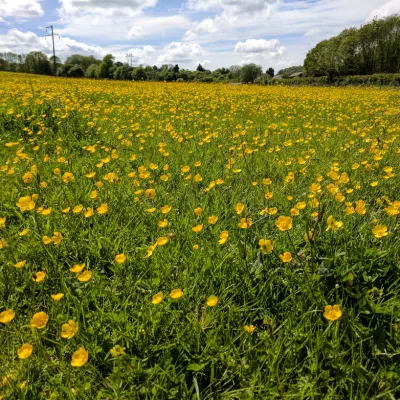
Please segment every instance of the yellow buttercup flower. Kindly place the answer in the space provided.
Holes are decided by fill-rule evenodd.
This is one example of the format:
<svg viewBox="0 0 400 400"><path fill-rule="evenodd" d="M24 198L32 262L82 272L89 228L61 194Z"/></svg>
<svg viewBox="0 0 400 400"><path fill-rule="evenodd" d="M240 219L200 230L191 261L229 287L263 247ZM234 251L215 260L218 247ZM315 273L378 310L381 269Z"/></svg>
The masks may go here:
<svg viewBox="0 0 400 400"><path fill-rule="evenodd" d="M244 331L251 334L252 333L255 331L255 326L253 325L245 325L244 327Z"/></svg>
<svg viewBox="0 0 400 400"><path fill-rule="evenodd" d="M292 261L293 258L292 257L291 252L285 252L281 255L279 255L280 258L282 262L287 263L291 261Z"/></svg>
<svg viewBox="0 0 400 400"><path fill-rule="evenodd" d="M17 354L18 358L22 359L26 359L30 357L33 351L33 347L31 344L27 343L25 343L17 350Z"/></svg>
<svg viewBox="0 0 400 400"><path fill-rule="evenodd" d="M372 230L373 235L374 233L375 238L382 238L388 235L388 230L387 226L383 225L376 225Z"/></svg>
<svg viewBox="0 0 400 400"><path fill-rule="evenodd" d="M198 207L194 209L194 212L196 216L200 216L202 214L203 210L201 207Z"/></svg>
<svg viewBox="0 0 400 400"><path fill-rule="evenodd" d="M156 305L161 303L163 299L164 296L162 291L159 292L154 295L153 295L151 303Z"/></svg>
<svg viewBox="0 0 400 400"><path fill-rule="evenodd" d="M14 263L14 267L18 269L23 268L26 264L27 261L25 260L21 260L23 261L20 261L15 264Z"/></svg>
<svg viewBox="0 0 400 400"><path fill-rule="evenodd" d="M168 220L166 219L163 220L158 222L158 226L161 228L164 228L168 226Z"/></svg>
<svg viewBox="0 0 400 400"><path fill-rule="evenodd" d="M212 295L208 297L206 302L207 306L211 307L215 307L217 304L219 300L217 296L213 295Z"/></svg>
<svg viewBox="0 0 400 400"><path fill-rule="evenodd" d="M175 289L170 292L170 297L173 299L178 299L182 297L183 295L183 291L180 289Z"/></svg>
<svg viewBox="0 0 400 400"><path fill-rule="evenodd" d="M192 228L192 231L196 233L197 233L201 232L203 228L203 224L200 224Z"/></svg>
<svg viewBox="0 0 400 400"><path fill-rule="evenodd" d="M10 309L7 310L0 313L0 323L4 324L8 324L9 323L14 319L15 315L15 314L14 310Z"/></svg>
<svg viewBox="0 0 400 400"><path fill-rule="evenodd" d="M33 281L38 283L43 282L46 276L46 272L42 271L41 271L37 272L37 273L33 275L32 279Z"/></svg>
<svg viewBox="0 0 400 400"><path fill-rule="evenodd" d="M292 217L280 216L275 222L276 227L281 231L287 231L292 229Z"/></svg>
<svg viewBox="0 0 400 400"><path fill-rule="evenodd" d="M73 173L69 172L65 172L62 177L62 179L65 183L69 183L74 181L75 178L74 177Z"/></svg>
<svg viewBox="0 0 400 400"><path fill-rule="evenodd" d="M88 360L88 355L89 357L88 351L83 347L81 347L73 353L71 362L71 366L76 367L81 367L84 365L85 365Z"/></svg>
<svg viewBox="0 0 400 400"><path fill-rule="evenodd" d="M77 278L80 282L87 282L91 280L92 275L92 271L88 270L86 270L86 271L80 274Z"/></svg>
<svg viewBox="0 0 400 400"><path fill-rule="evenodd" d="M246 229L250 227L253 223L251 218L242 218L240 224L239 222L238 227L242 229Z"/></svg>
<svg viewBox="0 0 400 400"><path fill-rule="evenodd" d="M266 254L272 251L273 249L272 240L260 239L258 244L259 244L260 249L262 253Z"/></svg>
<svg viewBox="0 0 400 400"><path fill-rule="evenodd" d="M78 331L78 324L73 321L74 320L69 320L68 323L62 325L62 328L61 337L65 339L71 339Z"/></svg>
<svg viewBox="0 0 400 400"><path fill-rule="evenodd" d="M209 216L208 219L208 223L212 225L216 224L216 221L217 223L219 217L217 216Z"/></svg>
<svg viewBox="0 0 400 400"><path fill-rule="evenodd" d="M41 329L45 328L49 319L49 317L47 313L43 312L39 312L35 314L34 314L30 322L30 327L33 328Z"/></svg>
<svg viewBox="0 0 400 400"><path fill-rule="evenodd" d="M167 205L166 205L162 207L161 208L160 210L162 214L167 214L171 211L172 207L173 206Z"/></svg>
<svg viewBox="0 0 400 400"><path fill-rule="evenodd" d="M124 254L121 253L121 254L116 255L115 257L115 261L119 264L121 264L125 262L127 258Z"/></svg>
<svg viewBox="0 0 400 400"><path fill-rule="evenodd" d="M59 301L64 297L64 293L59 293L55 294L52 294L51 297L54 301L58 302Z"/></svg>
<svg viewBox="0 0 400 400"><path fill-rule="evenodd" d="M156 242L157 246L163 246L167 244L169 240L169 238L167 237L159 237Z"/></svg>
<svg viewBox="0 0 400 400"><path fill-rule="evenodd" d="M20 211L27 211L34 210L35 208L35 202L32 198L31 196L24 196L26 197L21 197L17 203L16 204L20 209Z"/></svg>
<svg viewBox="0 0 400 400"><path fill-rule="evenodd" d="M333 306L329 305L326 305L324 308L325 312L324 310L323 316L328 320L331 321L335 321L341 318L342 316L342 311L340 305L337 305L337 304Z"/></svg>
<svg viewBox="0 0 400 400"><path fill-rule="evenodd" d="M84 269L85 265L84 263L82 264L75 264L70 270L70 272L77 273L79 273Z"/></svg>
<svg viewBox="0 0 400 400"><path fill-rule="evenodd" d="M246 206L242 203L237 203L234 208L237 214L240 215L243 211L245 207Z"/></svg>
<svg viewBox="0 0 400 400"><path fill-rule="evenodd" d="M225 230L221 232L219 238L220 236L219 242L217 242L221 245L226 243L228 239L229 235L229 232Z"/></svg>
<svg viewBox="0 0 400 400"><path fill-rule="evenodd" d="M327 227L326 231L333 230L331 231L335 231L343 227L343 223L342 221L338 221L334 220L333 216L329 216L327 219L327 223L328 227Z"/></svg>
<svg viewBox="0 0 400 400"><path fill-rule="evenodd" d="M104 203L99 207L97 208L97 212L99 215L103 215L107 213L108 213L108 205L105 203Z"/></svg>

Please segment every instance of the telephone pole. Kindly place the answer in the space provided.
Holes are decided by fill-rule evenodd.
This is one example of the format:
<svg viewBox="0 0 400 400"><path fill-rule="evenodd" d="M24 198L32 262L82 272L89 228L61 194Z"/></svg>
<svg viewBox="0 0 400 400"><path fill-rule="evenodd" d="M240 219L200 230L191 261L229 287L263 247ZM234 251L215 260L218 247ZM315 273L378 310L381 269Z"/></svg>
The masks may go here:
<svg viewBox="0 0 400 400"><path fill-rule="evenodd" d="M127 61L128 65L130 65L132 68L133 58L133 54L131 53L129 53L125 56L127 57ZM130 62L129 64L129 57L131 61Z"/></svg>
<svg viewBox="0 0 400 400"><path fill-rule="evenodd" d="M47 29L51 29L51 33L50 35L46 35L46 37L50 36L52 37L53 55L53 63L54 75L56 75L56 60L55 49L54 34L53 25L50 26L45 28ZM55 35L59 36L58 34Z"/></svg>

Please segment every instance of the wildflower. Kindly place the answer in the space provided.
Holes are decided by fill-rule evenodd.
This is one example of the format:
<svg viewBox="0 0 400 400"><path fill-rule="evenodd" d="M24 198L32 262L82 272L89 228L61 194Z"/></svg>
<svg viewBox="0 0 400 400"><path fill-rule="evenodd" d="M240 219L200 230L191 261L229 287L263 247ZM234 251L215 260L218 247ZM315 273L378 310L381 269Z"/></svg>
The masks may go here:
<svg viewBox="0 0 400 400"><path fill-rule="evenodd" d="M298 216L300 213L299 209L295 208L291 208L290 211L291 216Z"/></svg>
<svg viewBox="0 0 400 400"><path fill-rule="evenodd" d="M54 301L58 302L59 301L64 297L64 293L59 293L55 294L52 294L51 297Z"/></svg>
<svg viewBox="0 0 400 400"><path fill-rule="evenodd" d="M281 232L282 231L287 231L292 229L292 219L291 217L281 216L275 221L275 224Z"/></svg>
<svg viewBox="0 0 400 400"><path fill-rule="evenodd" d="M86 271L79 275L78 275L77 279L81 282L87 282L91 280L92 275L92 271L88 270L86 270Z"/></svg>
<svg viewBox="0 0 400 400"><path fill-rule="evenodd" d="M375 238L382 238L388 235L388 230L387 226L381 225L376 225L372 230L373 235L374 233Z"/></svg>
<svg viewBox="0 0 400 400"><path fill-rule="evenodd" d="M157 246L156 244L149 246L147 252L147 253L144 258L148 258L152 255L154 251Z"/></svg>
<svg viewBox="0 0 400 400"><path fill-rule="evenodd" d="M234 208L237 214L240 215L243 211L245 207L246 206L242 203L237 203Z"/></svg>
<svg viewBox="0 0 400 400"><path fill-rule="evenodd" d="M196 216L200 216L202 214L203 210L201 207L196 207L198 208L194 209L194 212Z"/></svg>
<svg viewBox="0 0 400 400"><path fill-rule="evenodd" d="M226 243L228 239L229 233L229 232L225 230L226 231L222 231L219 236L220 238L218 243L221 245Z"/></svg>
<svg viewBox="0 0 400 400"><path fill-rule="evenodd" d="M52 239L51 238L47 236L43 236L42 239L42 243L43 241L44 245L48 245L48 244L52 243Z"/></svg>
<svg viewBox="0 0 400 400"><path fill-rule="evenodd" d="M73 353L72 357L71 366L76 367L82 367L88 360L88 351L83 347L81 347Z"/></svg>
<svg viewBox="0 0 400 400"><path fill-rule="evenodd" d="M161 208L160 210L162 214L167 214L171 211L172 207L173 206L167 205L166 205L162 207Z"/></svg>
<svg viewBox="0 0 400 400"><path fill-rule="evenodd" d="M121 264L125 262L127 258L124 254L121 253L121 254L116 255L115 257L115 261L119 264Z"/></svg>
<svg viewBox="0 0 400 400"><path fill-rule="evenodd" d="M65 183L69 183L74 181L74 175L70 172L65 172L62 177L62 179Z"/></svg>
<svg viewBox="0 0 400 400"><path fill-rule="evenodd" d="M266 254L272 251L273 249L272 242L271 240L261 239L260 239L258 244L259 244L260 249L263 254Z"/></svg>
<svg viewBox="0 0 400 400"><path fill-rule="evenodd" d="M20 209L21 212L25 211L29 211L35 209L35 203L31 196L24 196L26 197L21 197L19 200L16 204Z"/></svg>
<svg viewBox="0 0 400 400"><path fill-rule="evenodd" d="M21 260L23 261L20 261L15 264L14 263L14 267L18 269L23 268L26 264L27 261L25 260Z"/></svg>
<svg viewBox="0 0 400 400"><path fill-rule="evenodd" d="M201 182L203 179L201 175L200 174L196 174L194 177L194 181L197 183Z"/></svg>
<svg viewBox="0 0 400 400"><path fill-rule="evenodd" d="M357 201L355 211L355 212L360 215L365 215L366 213L366 205L365 201L361 200Z"/></svg>
<svg viewBox="0 0 400 400"><path fill-rule="evenodd" d="M203 228L203 224L200 224L192 228L192 231L196 233L197 233L201 232Z"/></svg>
<svg viewBox="0 0 400 400"><path fill-rule="evenodd" d="M217 223L219 217L217 216L209 216L208 219L208 223L212 225L216 224L216 221Z"/></svg>
<svg viewBox="0 0 400 400"><path fill-rule="evenodd" d="M163 220L158 222L158 226L161 228L164 228L168 226L168 220L166 219Z"/></svg>
<svg viewBox="0 0 400 400"><path fill-rule="evenodd" d="M14 310L10 309L7 310L0 313L0 323L4 324L8 324L9 323L14 319L15 315L15 314Z"/></svg>
<svg viewBox="0 0 400 400"><path fill-rule="evenodd" d="M0 220L0 229L4 229L6 224L6 217L1 217Z"/></svg>
<svg viewBox="0 0 400 400"><path fill-rule="evenodd" d="M219 300L217 296L213 295L212 295L208 297L206 302L207 306L211 307L215 307L217 304Z"/></svg>
<svg viewBox="0 0 400 400"><path fill-rule="evenodd" d="M244 331L251 334L252 333L254 332L255 328L255 326L253 325L245 325L244 327Z"/></svg>
<svg viewBox="0 0 400 400"><path fill-rule="evenodd" d="M95 199L98 197L98 193L97 190L93 190L92 192L91 190L90 196L89 194L90 199L94 200Z"/></svg>
<svg viewBox="0 0 400 400"><path fill-rule="evenodd" d="M156 242L157 246L163 246L168 243L169 239L168 237L159 237Z"/></svg>
<svg viewBox="0 0 400 400"><path fill-rule="evenodd" d="M150 213L154 213L156 210L156 208L154 207L152 208L146 209L146 211Z"/></svg>
<svg viewBox="0 0 400 400"><path fill-rule="evenodd" d="M17 350L17 354L18 358L22 359L26 359L30 357L33 351L33 347L31 344L27 343L25 343Z"/></svg>
<svg viewBox="0 0 400 400"><path fill-rule="evenodd" d="M156 195L156 193L154 189L147 189L145 192L146 197L150 199L154 199L154 198Z"/></svg>
<svg viewBox="0 0 400 400"><path fill-rule="evenodd" d="M75 206L72 211L75 215L76 214L80 213L83 209L83 205L82 204L78 204L80 205Z"/></svg>
<svg viewBox="0 0 400 400"><path fill-rule="evenodd" d="M284 252L284 254L283 255L279 255L280 258L282 262L287 263L291 261L292 261L293 258L292 257L291 252Z"/></svg>
<svg viewBox="0 0 400 400"><path fill-rule="evenodd" d="M54 232L52 239L51 237L52 242L56 245L59 245L63 239L63 236L61 232Z"/></svg>
<svg viewBox="0 0 400 400"><path fill-rule="evenodd" d="M161 303L163 299L164 296L162 291L159 292L152 296L152 304L156 305Z"/></svg>
<svg viewBox="0 0 400 400"><path fill-rule="evenodd" d="M31 172L26 172L28 173L25 173L22 177L23 182L26 183L31 183L33 179L33 175L34 176Z"/></svg>
<svg viewBox="0 0 400 400"><path fill-rule="evenodd" d="M327 218L327 223L328 227L327 227L326 231L333 230L331 231L335 231L339 229L343 226L343 222L341 221L335 221L332 215Z"/></svg>
<svg viewBox="0 0 400 400"><path fill-rule="evenodd" d="M250 227L253 223L251 218L242 218L240 224L239 222L238 227L242 229L246 229Z"/></svg>
<svg viewBox="0 0 400 400"><path fill-rule="evenodd" d="M88 218L94 215L94 209L90 207L86 209L84 213L84 217L87 218Z"/></svg>
<svg viewBox="0 0 400 400"><path fill-rule="evenodd" d="M84 262L83 264L77 264L73 266L70 270L70 272L76 273L80 273L84 268L85 266Z"/></svg>
<svg viewBox="0 0 400 400"><path fill-rule="evenodd" d="M38 283L43 282L46 276L46 272L42 271L40 271L33 275L32 280L33 281Z"/></svg>
<svg viewBox="0 0 400 400"><path fill-rule="evenodd" d="M182 297L183 295L183 291L180 289L175 289L170 292L170 297L173 299L178 299Z"/></svg>
<svg viewBox="0 0 400 400"><path fill-rule="evenodd" d="M47 323L49 318L47 313L43 312L39 312L35 314L34 314L30 322L30 327L33 328L42 329L46 327Z"/></svg>
<svg viewBox="0 0 400 400"><path fill-rule="evenodd" d="M69 212L71 208L69 207L66 208L61 210L64 214L70 213Z"/></svg>
<svg viewBox="0 0 400 400"><path fill-rule="evenodd" d="M327 320L331 321L335 321L342 317L342 313L340 305L337 305L337 304L333 306L329 305L326 305L324 308L325 310L323 314L323 315Z"/></svg>
<svg viewBox="0 0 400 400"><path fill-rule="evenodd" d="M198 250L199 249L199 245L198 244L194 244L193 247L194 250Z"/></svg>
<svg viewBox="0 0 400 400"><path fill-rule="evenodd" d="M92 173L85 174L85 178L86 177L90 179L93 178L96 174L96 172L90 172Z"/></svg>
<svg viewBox="0 0 400 400"><path fill-rule="evenodd" d="M78 324L73 321L74 320L69 320L68 323L62 325L62 328L61 337L65 339L71 339L78 331Z"/></svg>
<svg viewBox="0 0 400 400"><path fill-rule="evenodd" d="M99 215L103 215L107 213L108 213L108 205L105 203L104 203L99 207L97 208L97 212Z"/></svg>
<svg viewBox="0 0 400 400"><path fill-rule="evenodd" d="M110 353L111 353L113 357L116 357L127 354L125 352L126 348L118 345L117 345L110 349Z"/></svg>

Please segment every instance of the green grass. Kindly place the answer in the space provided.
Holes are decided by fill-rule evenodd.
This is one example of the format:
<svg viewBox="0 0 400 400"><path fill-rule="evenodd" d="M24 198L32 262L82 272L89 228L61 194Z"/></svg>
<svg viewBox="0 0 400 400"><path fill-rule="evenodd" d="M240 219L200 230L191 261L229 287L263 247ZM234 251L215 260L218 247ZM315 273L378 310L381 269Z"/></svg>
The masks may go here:
<svg viewBox="0 0 400 400"><path fill-rule="evenodd" d="M400 276L399 216L389 216L385 208L399 208L400 112L399 91L388 89L295 88L153 83L128 83L58 79L1 73L0 78L0 217L7 217L0 235L8 245L0 250L0 312L13 308L16 317L8 324L0 324L0 391L6 399L393 399L400 398L399 282ZM293 217L293 229L282 233L274 223L279 216L287 216L299 201L308 205ZM88 362L80 368L70 366L72 353L82 346L89 352ZM81 262L93 273L90 281L83 283L68 269ZM322 316L325 305L339 304L344 314L331 323ZM45 329L30 329L30 318L41 310L50 316ZM61 326L71 320L79 324L79 332L70 340L61 338ZM20 197L36 194L35 210L23 211L16 205ZM366 201L366 213L346 215L346 202ZM311 208L310 185L320 180L319 205ZM33 353L28 359L18 359L17 350L24 343L33 344ZM145 259L149 246L165 235L170 240ZM273 251L263 255L258 246L259 239L272 239ZM62 243L43 245L43 236L52 237L54 232L62 232ZM377 239L371 231L376 224L387 226L389 235ZM340 183L327 174L334 169L349 175L349 181ZM326 231L330 214L344 226L336 231ZM340 203L328 189L334 183L346 199ZM254 223L247 229L239 229L238 224L247 215ZM177 287L183 290L184 296L174 301L168 294ZM126 348L125 355L113 356L109 351L116 345ZM162 290L165 296L159 305L151 304L152 296ZM218 245L219 234L226 229L230 233L226 244ZM216 308L205 305L210 294L219 298ZM278 255L291 251L293 261L284 264ZM303 234L315 228L313 243L306 243ZM44 282L34 282L31 275L46 271ZM66 184L62 179L64 172L73 172L74 181ZM48 217L36 211L40 206L53 208ZM95 210L106 202L109 212L100 216ZM276 215L260 214L261 209L277 207ZM123 264L115 262L115 255L123 253L128 258ZM112 172L120 179L109 183L103 176ZM241 201L246 207L240 216L233 207ZM146 198L144 191L154 187L155 199ZM53 293L66 294L59 303L50 298ZM31 183L21 179L34 166ZM211 214L220 217L214 226L206 221ZM150 172L150 177L139 177L141 165ZM94 208L94 216L84 218L83 210ZM71 208L82 203L83 211L75 215ZM202 232L196 234L191 227L204 223ZM167 215L159 211L163 205L173 206ZM168 218L167 228L159 228L158 221ZM28 261L20 270L13 266L20 260ZM254 325L254 333L245 332L244 325ZM205 192L211 181L224 180ZM193 212L197 206L205 211L198 217ZM288 182L288 172L294 172L294 182ZM382 170L392 166L394 177ZM30 232L25 236L17 235L26 227ZM204 178L199 182L192 180L197 173ZM94 179L84 176L96 171ZM89 198L94 189L99 197ZM268 177L272 185L261 182ZM263 195L273 192L271 200ZM180 171L190 165L190 172ZM96 145L94 153L87 148Z"/></svg>

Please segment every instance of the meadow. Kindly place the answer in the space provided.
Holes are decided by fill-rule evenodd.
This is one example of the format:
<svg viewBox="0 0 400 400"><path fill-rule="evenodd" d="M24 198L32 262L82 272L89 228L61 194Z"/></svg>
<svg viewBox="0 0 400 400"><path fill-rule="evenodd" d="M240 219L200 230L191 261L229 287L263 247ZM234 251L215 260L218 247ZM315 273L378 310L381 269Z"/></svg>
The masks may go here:
<svg viewBox="0 0 400 400"><path fill-rule="evenodd" d="M400 184L400 91L395 89L232 86L220 84L150 83L77 80L0 72L0 399L400 399L400 248L399 244Z"/></svg>

